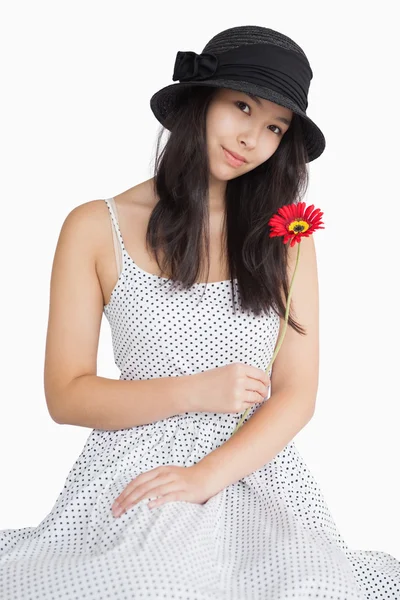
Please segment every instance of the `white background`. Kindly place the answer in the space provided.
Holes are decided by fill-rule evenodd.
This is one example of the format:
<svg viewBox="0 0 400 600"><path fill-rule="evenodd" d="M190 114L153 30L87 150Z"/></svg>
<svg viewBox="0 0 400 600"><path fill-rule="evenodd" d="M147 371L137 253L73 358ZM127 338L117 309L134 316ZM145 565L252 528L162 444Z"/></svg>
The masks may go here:
<svg viewBox="0 0 400 600"><path fill-rule="evenodd" d="M221 30L238 25L259 25L281 31L296 41L307 53L313 72L307 112L325 134L327 146L321 157L310 164L310 187L305 200L323 210L325 227L314 234L317 251L320 292L320 382L315 416L295 439L298 448L318 482L340 531L351 548L387 551L400 559L399 478L399 299L395 292L399 271L399 177L398 60L398 37L393 2L379 2L379 10L364 2L320 3L315 2L245 3L183 3L81 2L12 2L2 11L0 40L2 61L1 124L1 279L0 529L36 526L52 508L68 474L91 429L56 424L48 414L43 388L43 375L52 261L62 222L73 208L88 201L113 196L152 176L156 134L159 126L149 106L150 97L159 89L170 84L177 50L201 51L209 39ZM109 324L103 317L98 360L98 375L117 379L120 373L113 361Z"/></svg>

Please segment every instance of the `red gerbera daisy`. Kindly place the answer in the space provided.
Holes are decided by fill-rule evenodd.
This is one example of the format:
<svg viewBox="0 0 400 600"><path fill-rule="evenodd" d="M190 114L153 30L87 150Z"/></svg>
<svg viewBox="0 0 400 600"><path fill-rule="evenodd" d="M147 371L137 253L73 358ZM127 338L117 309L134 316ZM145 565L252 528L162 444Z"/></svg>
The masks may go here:
<svg viewBox="0 0 400 600"><path fill-rule="evenodd" d="M293 247L296 242L300 242L302 237L308 237L317 229L325 229L321 226L322 222L321 220L323 213L318 208L314 209L314 204L307 207L305 202L298 202L300 203L285 205L279 208L277 213L270 218L269 224L271 228L270 237L283 236L285 245L291 239L290 247Z"/></svg>

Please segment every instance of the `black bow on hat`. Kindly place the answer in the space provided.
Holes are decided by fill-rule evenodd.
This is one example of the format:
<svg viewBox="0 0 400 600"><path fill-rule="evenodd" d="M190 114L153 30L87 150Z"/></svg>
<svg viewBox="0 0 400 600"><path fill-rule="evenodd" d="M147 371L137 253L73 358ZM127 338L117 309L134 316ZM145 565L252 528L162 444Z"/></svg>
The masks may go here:
<svg viewBox="0 0 400 600"><path fill-rule="evenodd" d="M206 79L213 75L216 71L218 66L218 60L217 56L211 53L204 53L198 54L192 51L178 51L176 58L172 80L174 81L179 80L181 81Z"/></svg>

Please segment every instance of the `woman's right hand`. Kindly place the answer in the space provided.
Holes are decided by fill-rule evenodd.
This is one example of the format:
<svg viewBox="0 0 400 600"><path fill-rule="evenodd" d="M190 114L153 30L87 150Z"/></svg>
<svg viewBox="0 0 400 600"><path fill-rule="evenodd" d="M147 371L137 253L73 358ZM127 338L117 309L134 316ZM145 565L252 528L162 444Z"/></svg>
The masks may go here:
<svg viewBox="0 0 400 600"><path fill-rule="evenodd" d="M233 363L220 367L208 370L190 376L193 385L192 392L194 411L224 413L241 413L255 404L262 402L267 395L270 384L270 379L267 372L253 366L241 363Z"/></svg>

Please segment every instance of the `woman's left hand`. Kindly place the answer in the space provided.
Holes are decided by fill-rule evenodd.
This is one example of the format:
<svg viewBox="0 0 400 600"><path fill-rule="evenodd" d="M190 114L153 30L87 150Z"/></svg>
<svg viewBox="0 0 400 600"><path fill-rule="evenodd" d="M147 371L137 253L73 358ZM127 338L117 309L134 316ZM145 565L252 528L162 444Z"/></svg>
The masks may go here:
<svg viewBox="0 0 400 600"><path fill-rule="evenodd" d="M169 501L183 501L203 504L222 489L218 486L209 469L198 463L190 467L184 467L172 465L161 466L141 474L130 482L120 495L116 498L112 508L114 516L118 517L134 505L146 498L160 496L147 504L149 508L157 507Z"/></svg>

